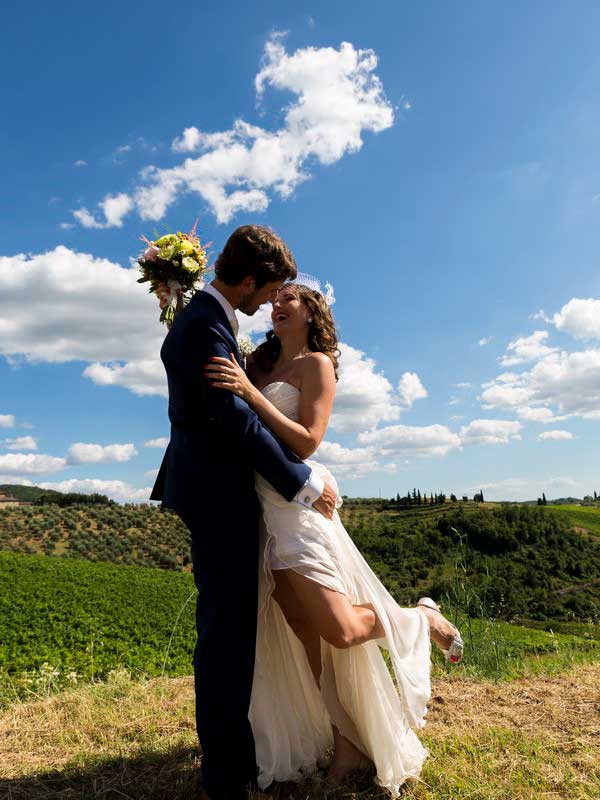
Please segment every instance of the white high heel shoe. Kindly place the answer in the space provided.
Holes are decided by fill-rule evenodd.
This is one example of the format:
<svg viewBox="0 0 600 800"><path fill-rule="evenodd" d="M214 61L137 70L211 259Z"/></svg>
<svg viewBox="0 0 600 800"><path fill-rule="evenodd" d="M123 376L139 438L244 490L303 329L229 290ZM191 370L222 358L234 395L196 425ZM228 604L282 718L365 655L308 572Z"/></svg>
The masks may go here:
<svg viewBox="0 0 600 800"><path fill-rule="evenodd" d="M453 625L455 632L454 636L447 650L442 649L445 659L453 664L457 664L462 661L464 649L464 643L459 631ZM430 597L423 597L418 601L417 606L426 607L433 610L442 615L440 607Z"/></svg>

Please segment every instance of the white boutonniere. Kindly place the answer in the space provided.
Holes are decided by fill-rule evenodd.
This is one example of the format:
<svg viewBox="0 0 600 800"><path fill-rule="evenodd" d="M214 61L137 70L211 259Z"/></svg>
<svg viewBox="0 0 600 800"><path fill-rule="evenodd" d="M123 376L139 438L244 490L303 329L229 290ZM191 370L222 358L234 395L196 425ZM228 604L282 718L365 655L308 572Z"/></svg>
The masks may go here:
<svg viewBox="0 0 600 800"><path fill-rule="evenodd" d="M253 353L255 349L255 345L249 337L244 336L240 336L237 340L238 346L243 363L242 362L242 367L246 369L247 358Z"/></svg>

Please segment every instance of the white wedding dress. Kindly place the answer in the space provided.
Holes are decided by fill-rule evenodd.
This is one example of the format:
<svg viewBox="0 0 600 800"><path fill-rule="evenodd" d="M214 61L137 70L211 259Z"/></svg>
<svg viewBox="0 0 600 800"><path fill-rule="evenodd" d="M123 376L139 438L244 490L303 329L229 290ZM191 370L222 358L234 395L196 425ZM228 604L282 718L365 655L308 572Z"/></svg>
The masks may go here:
<svg viewBox="0 0 600 800"><path fill-rule="evenodd" d="M273 781L301 781L318 769L317 764L332 745L332 724L376 764L376 782L397 797L401 785L409 778L419 776L427 752L413 730L424 727L430 690L430 642L428 621L420 610L400 608L361 556L336 513L331 521L311 509L285 500L264 478L256 474L256 487L262 507L258 629L255 671L250 717L256 743L260 788L265 788ZM346 594L353 604L372 603L386 633L385 638L342 650L321 641L322 669L321 688L317 687L303 646L289 627L278 604L272 597L274 586L272 569L288 567L328 588ZM298 420L299 390L287 382L272 382L262 392L287 417ZM305 462L337 488L335 480L326 467L312 460ZM396 682L389 671L380 648L387 649Z"/></svg>

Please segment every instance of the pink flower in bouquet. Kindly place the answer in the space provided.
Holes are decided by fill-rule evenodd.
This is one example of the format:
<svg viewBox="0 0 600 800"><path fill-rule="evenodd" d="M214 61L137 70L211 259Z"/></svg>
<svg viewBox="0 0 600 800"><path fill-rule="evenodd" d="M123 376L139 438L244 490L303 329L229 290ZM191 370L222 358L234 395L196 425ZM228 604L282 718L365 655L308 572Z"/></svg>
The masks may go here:
<svg viewBox="0 0 600 800"><path fill-rule="evenodd" d="M152 262L156 260L160 251L158 248L151 244L146 250L143 255L144 260Z"/></svg>

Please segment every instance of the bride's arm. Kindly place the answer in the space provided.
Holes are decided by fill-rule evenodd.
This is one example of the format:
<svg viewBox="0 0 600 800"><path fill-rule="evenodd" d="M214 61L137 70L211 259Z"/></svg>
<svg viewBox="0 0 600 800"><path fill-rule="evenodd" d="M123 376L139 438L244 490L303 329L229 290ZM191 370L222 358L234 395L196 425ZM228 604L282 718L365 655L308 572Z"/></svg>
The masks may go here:
<svg viewBox="0 0 600 800"><path fill-rule="evenodd" d="M279 411L251 382L232 355L233 362L222 358L211 359L214 363L206 366L206 376L214 386L232 391L244 399L278 438L303 459L309 458L318 447L324 436L333 405L335 393L335 372L330 358L322 353L313 353L302 360L300 374L299 422L295 422Z"/></svg>

